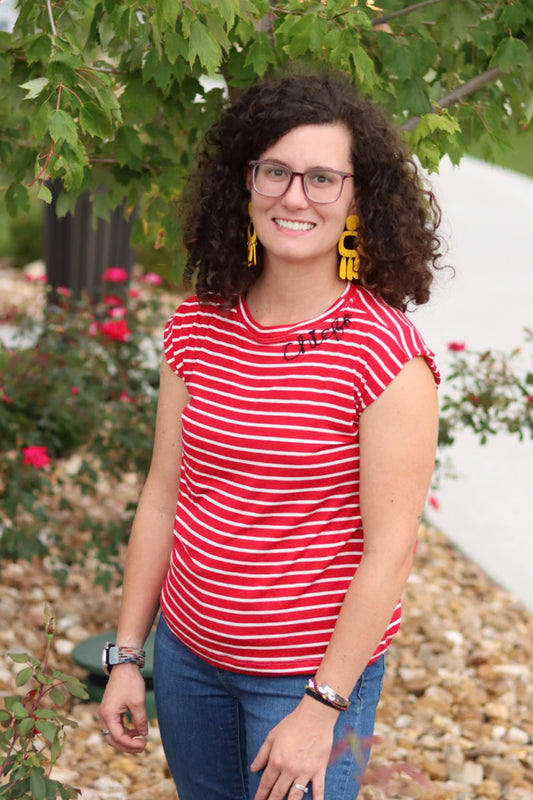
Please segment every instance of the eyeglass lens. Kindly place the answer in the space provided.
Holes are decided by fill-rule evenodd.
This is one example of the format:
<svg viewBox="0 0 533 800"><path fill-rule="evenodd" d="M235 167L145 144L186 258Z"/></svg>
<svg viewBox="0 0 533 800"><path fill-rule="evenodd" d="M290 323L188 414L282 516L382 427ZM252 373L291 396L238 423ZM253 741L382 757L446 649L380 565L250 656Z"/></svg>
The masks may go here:
<svg viewBox="0 0 533 800"><path fill-rule="evenodd" d="M310 201L317 202L333 202L339 198L343 182L343 176L337 172L326 170L311 170L304 173L294 173L301 176L305 193ZM265 196L276 197L281 196L286 192L294 174L289 168L282 165L265 163L259 163L254 166L254 185L257 192Z"/></svg>

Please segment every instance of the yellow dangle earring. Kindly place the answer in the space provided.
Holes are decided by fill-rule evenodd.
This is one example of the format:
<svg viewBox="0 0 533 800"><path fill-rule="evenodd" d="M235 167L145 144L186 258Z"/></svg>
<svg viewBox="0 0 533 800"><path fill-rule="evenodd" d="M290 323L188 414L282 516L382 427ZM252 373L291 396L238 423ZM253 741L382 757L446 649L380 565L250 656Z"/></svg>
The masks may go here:
<svg viewBox="0 0 533 800"><path fill-rule="evenodd" d="M253 222L252 215L252 205L249 201L248 208L250 219L247 230L248 261L248 267L255 267L257 263L257 254L256 250L257 240L257 236Z"/></svg>
<svg viewBox="0 0 533 800"><path fill-rule="evenodd" d="M338 248L341 258L339 268L339 277L343 280L356 280L358 277L358 270L360 261L359 254L352 241L352 249L348 248L345 244L346 239L352 238L352 240L357 236L359 220L356 215L349 215L346 220L346 229L343 233L339 241Z"/></svg>

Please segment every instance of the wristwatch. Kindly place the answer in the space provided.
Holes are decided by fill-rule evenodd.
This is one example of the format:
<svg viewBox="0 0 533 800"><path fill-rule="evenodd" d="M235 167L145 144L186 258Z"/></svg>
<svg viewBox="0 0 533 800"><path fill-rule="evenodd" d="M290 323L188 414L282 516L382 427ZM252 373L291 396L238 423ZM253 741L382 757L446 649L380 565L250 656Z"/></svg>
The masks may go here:
<svg viewBox="0 0 533 800"><path fill-rule="evenodd" d="M145 649L123 646L117 646L113 643L107 642L104 647L102 654L102 668L105 674L109 676L112 666L123 663L136 663L141 669L145 664Z"/></svg>

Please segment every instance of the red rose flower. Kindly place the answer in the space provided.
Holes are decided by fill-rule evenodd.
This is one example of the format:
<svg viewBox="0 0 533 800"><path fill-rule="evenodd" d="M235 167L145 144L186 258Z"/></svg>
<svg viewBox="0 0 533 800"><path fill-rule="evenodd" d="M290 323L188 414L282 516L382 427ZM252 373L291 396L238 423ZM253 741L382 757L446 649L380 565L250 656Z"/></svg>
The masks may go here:
<svg viewBox="0 0 533 800"><path fill-rule="evenodd" d="M34 446L32 445L21 449L24 455L23 465L30 465L37 469L47 466L50 462L47 452L47 448L44 446Z"/></svg>
<svg viewBox="0 0 533 800"><path fill-rule="evenodd" d="M448 349L455 352L460 352L465 350L466 348L466 343L463 341L453 341L448 343Z"/></svg>
<svg viewBox="0 0 533 800"><path fill-rule="evenodd" d="M116 295L104 295L103 300L104 304L109 307L120 306L123 302L121 298Z"/></svg>
<svg viewBox="0 0 533 800"><path fill-rule="evenodd" d="M126 342L129 338L131 333L127 326L126 320L122 318L116 320L110 319L101 324L100 331L103 335L110 339Z"/></svg>

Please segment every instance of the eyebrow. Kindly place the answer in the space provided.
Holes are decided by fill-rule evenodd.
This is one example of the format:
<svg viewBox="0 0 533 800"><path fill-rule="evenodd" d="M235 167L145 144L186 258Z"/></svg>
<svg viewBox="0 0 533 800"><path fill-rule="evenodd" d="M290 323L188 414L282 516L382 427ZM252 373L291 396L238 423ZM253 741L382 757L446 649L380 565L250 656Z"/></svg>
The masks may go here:
<svg viewBox="0 0 533 800"><path fill-rule="evenodd" d="M340 172L344 173L346 170L342 170L329 166L318 165L308 168L302 172L319 171L329 171ZM288 163L283 161L279 159L271 158L267 158L265 159L258 159L258 161L265 163L280 164L278 165L286 167L293 172L298 172L291 167Z"/></svg>

